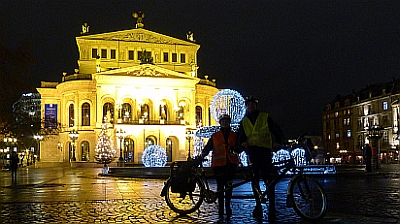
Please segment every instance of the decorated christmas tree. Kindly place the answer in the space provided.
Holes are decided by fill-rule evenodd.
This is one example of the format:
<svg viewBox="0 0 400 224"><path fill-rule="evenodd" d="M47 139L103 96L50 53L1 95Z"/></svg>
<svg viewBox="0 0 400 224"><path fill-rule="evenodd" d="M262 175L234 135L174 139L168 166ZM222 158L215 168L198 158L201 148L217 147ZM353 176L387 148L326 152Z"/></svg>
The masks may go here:
<svg viewBox="0 0 400 224"><path fill-rule="evenodd" d="M98 162L105 165L103 166L107 168L106 164L108 164L112 162L114 158L116 151L113 146L112 140L110 138L107 134L107 124L106 119L105 117L105 122L103 123L101 132L98 138L98 140L95 151L96 152L96 156L95 157Z"/></svg>

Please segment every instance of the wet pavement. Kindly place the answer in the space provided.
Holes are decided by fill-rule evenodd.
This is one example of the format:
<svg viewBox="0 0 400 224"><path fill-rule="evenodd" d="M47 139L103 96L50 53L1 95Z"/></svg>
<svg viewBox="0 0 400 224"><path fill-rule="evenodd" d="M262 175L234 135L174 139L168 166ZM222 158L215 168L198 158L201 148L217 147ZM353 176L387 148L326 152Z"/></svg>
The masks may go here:
<svg viewBox="0 0 400 224"><path fill-rule="evenodd" d="M181 216L169 209L164 200L159 194L165 180L155 179L121 178L106 176L98 176L102 168L78 168L60 167L38 168L31 167L18 170L17 181L12 182L10 172L0 171L0 223L166 223L216 223L218 217L216 204L203 203L199 211L186 216ZM316 178L326 191L328 198L328 211L324 219L317 223L399 223L400 213L400 201L399 197L400 187L399 173L400 169L399 164L389 165L383 164L379 172L366 173L358 168L353 168L342 171L338 170L338 174ZM230 223L258 223L250 216L255 202L251 197L250 186L244 186L233 191L236 196L245 196L232 199L233 214ZM309 223L304 221L290 208L285 208L287 179L277 184L277 217L275 223ZM267 223L267 209L264 204L264 218L263 223Z"/></svg>

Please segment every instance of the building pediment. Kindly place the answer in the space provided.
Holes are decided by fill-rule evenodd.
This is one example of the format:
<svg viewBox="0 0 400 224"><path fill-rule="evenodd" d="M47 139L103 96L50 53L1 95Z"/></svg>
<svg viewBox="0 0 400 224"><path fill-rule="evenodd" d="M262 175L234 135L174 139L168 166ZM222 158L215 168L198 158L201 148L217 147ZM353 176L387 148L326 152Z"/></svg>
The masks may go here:
<svg viewBox="0 0 400 224"><path fill-rule="evenodd" d="M198 79L178 72L173 71L157 66L150 64L141 64L143 65L134 66L118 69L111 70L99 73L96 73L96 75L107 75L122 76L143 77L164 77L175 78L194 79Z"/></svg>
<svg viewBox="0 0 400 224"><path fill-rule="evenodd" d="M197 44L192 42L179 39L168 36L151 31L144 29L132 29L126 30L106 33L87 35L77 37L78 40L98 40L113 41L136 42L150 43L161 44L172 44L192 46L200 46Z"/></svg>

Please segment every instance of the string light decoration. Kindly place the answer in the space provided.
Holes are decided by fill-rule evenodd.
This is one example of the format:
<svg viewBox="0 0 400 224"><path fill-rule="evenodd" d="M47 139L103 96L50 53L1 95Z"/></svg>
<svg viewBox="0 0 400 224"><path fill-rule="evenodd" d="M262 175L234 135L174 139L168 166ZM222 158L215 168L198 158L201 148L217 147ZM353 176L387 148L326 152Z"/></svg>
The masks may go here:
<svg viewBox="0 0 400 224"><path fill-rule="evenodd" d="M246 109L245 105L245 101L241 94L234 90L229 89L225 89L220 91L214 96L210 105L211 113L214 120L218 122L219 117L224 114L228 114L231 118L231 124L238 124L242 120L245 115Z"/></svg>
<svg viewBox="0 0 400 224"><path fill-rule="evenodd" d="M284 149L281 149L279 150L275 153L274 154L272 158L272 162L275 163L273 162L278 162L290 159L290 152L288 150Z"/></svg>
<svg viewBox="0 0 400 224"><path fill-rule="evenodd" d="M204 147L204 142L203 138L195 136L194 139L194 145L193 143L194 148L193 157L197 157L200 156Z"/></svg>
<svg viewBox="0 0 400 224"><path fill-rule="evenodd" d="M209 138L213 135L212 134L220 130L220 126L218 125L214 125L216 126L207 126L199 128L195 133L196 138L197 137L205 138ZM234 132L238 132L239 128L239 124L231 124L231 130Z"/></svg>
<svg viewBox="0 0 400 224"><path fill-rule="evenodd" d="M166 165L167 161L167 156L166 152L164 148L158 145L149 145L145 150L142 156L142 163L143 163L145 167L163 167Z"/></svg>
<svg viewBox="0 0 400 224"><path fill-rule="evenodd" d="M291 151L291 155L294 160L294 162L296 165L297 166L303 166L307 165L306 161L305 150L302 148L296 148Z"/></svg>
<svg viewBox="0 0 400 224"><path fill-rule="evenodd" d="M99 135L98 140L95 151L96 152L95 159L100 163L104 164L105 168L107 163L108 164L112 162L116 153L116 151L113 146L113 142L107 134L107 125L105 121L102 125L102 129Z"/></svg>

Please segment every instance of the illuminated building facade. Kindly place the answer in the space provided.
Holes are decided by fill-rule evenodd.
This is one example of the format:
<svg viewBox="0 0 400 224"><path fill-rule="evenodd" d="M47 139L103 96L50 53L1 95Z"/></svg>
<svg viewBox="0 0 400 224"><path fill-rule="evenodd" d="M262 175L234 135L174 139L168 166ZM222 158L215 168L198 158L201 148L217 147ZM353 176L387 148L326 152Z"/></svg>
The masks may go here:
<svg viewBox="0 0 400 224"><path fill-rule="evenodd" d="M381 84L374 84L350 95L344 96L337 96L332 102L327 105L323 114L323 132L324 144L330 158L330 162L357 164L363 161L363 156L362 148L367 142L372 146L373 152L374 162L391 163L399 163L399 143L400 137L399 128L399 118L400 80L391 80L393 81Z"/></svg>
<svg viewBox="0 0 400 224"><path fill-rule="evenodd" d="M186 41L143 29L143 21L138 19L137 28L127 30L97 34L90 34L86 23L80 36L76 40L79 52L78 69L72 74L63 73L62 82L42 82L41 87L36 89L41 94L42 116L44 123L44 129L55 129L54 134L46 136L41 143L41 162L68 162L74 159L78 162L94 162L95 149L97 141L103 122L107 122L108 133L113 141L117 154L117 161L121 150L124 163L138 164L142 163L142 155L147 146L158 145L166 149L168 161L183 160L188 157L188 144L185 133L188 129L193 130L203 125L212 125L217 123L211 118L209 108L212 98L218 91L215 80L208 80L208 76L199 77L197 71L197 52L201 46L193 41L193 34L188 32ZM72 141L69 135L73 131L77 131L78 135ZM123 140L117 137L117 131L124 133Z"/></svg>

